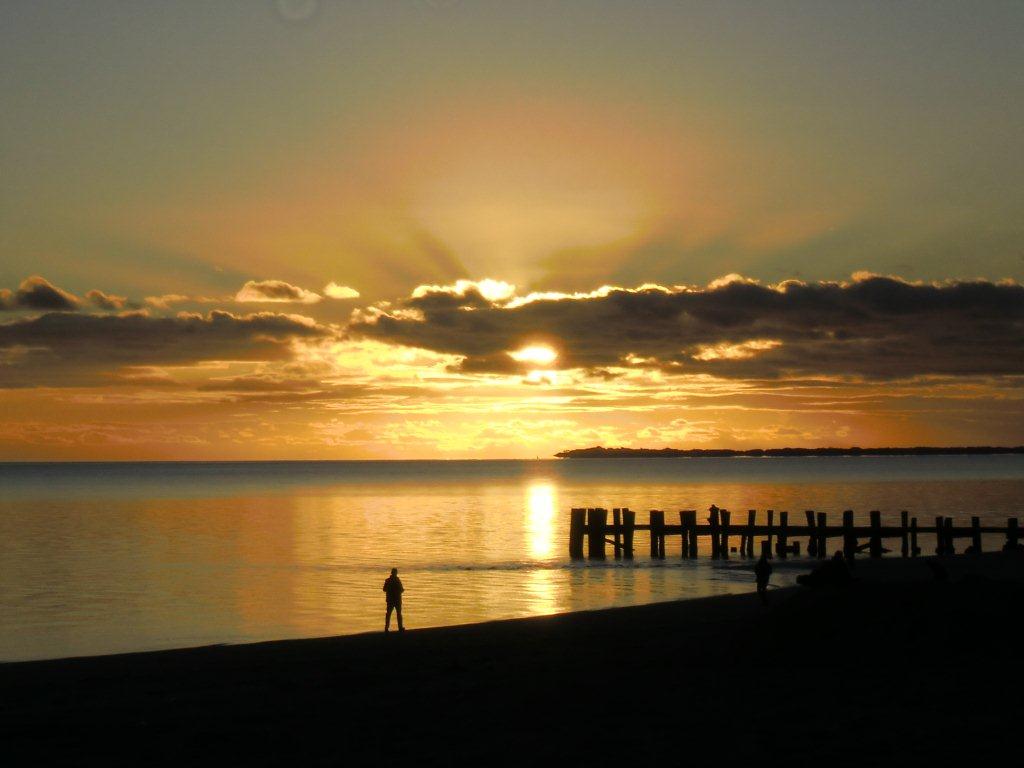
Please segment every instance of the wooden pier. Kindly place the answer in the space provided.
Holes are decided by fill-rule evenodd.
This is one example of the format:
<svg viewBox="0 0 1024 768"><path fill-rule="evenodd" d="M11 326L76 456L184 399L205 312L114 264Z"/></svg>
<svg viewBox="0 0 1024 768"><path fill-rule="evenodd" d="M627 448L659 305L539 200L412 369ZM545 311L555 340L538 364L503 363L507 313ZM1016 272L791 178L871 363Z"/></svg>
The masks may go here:
<svg viewBox="0 0 1024 768"><path fill-rule="evenodd" d="M572 508L570 517L569 554L572 559L604 560L610 545L615 559L633 559L636 531L649 531L650 558L666 559L666 538L678 536L680 558L697 558L700 537L709 538L712 559L728 559L731 553L747 558L760 554L782 558L801 554L801 541L806 540L806 554L821 559L828 557L829 539L839 539L839 548L848 560L865 551L874 559L892 550L883 547L884 540L897 539L901 557L916 557L922 553L919 536L935 536L935 555L955 555L957 540L969 539L964 553L981 553L983 534L1004 536L1003 550L1021 549L1017 517L1008 518L1005 526L981 525L979 516L970 517L970 525L954 525L953 517L937 516L932 525L922 525L906 511L901 511L899 525L882 525L880 511L870 511L868 526L855 526L853 510L843 511L841 525L829 525L826 513L805 510L805 525L790 525L788 511L765 510L765 522L758 523L756 510L748 510L744 521L734 520L730 511L712 506L704 523L698 523L697 510L680 510L677 523L667 523L665 510L650 510L648 524L636 523L636 512L626 508L612 508L611 521L606 508Z"/></svg>

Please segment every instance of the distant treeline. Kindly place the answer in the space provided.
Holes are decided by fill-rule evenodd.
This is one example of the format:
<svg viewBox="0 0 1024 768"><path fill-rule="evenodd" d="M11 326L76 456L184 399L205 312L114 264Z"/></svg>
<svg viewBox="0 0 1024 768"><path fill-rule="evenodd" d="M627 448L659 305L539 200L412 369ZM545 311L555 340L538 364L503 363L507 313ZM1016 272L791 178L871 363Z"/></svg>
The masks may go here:
<svg viewBox="0 0 1024 768"><path fill-rule="evenodd" d="M1024 454L1024 446L1008 447L974 446L960 447L890 447L868 448L853 447L841 448L836 447L820 448L778 448L741 450L727 449L688 449L608 448L596 446L589 448L563 451L554 455L560 458L613 458L680 457L691 458L714 457L789 457L812 456L880 456Z"/></svg>

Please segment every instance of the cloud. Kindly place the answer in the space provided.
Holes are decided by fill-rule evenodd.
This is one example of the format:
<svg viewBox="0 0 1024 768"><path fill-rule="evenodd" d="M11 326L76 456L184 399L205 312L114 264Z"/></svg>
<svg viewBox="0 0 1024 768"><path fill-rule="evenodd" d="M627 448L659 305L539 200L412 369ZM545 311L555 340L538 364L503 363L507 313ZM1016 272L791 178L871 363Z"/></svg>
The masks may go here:
<svg viewBox="0 0 1024 768"><path fill-rule="evenodd" d="M94 289L87 292L86 297L93 305L101 309L113 311L125 308L128 302L126 297L107 294L102 291Z"/></svg>
<svg viewBox="0 0 1024 768"><path fill-rule="evenodd" d="M860 273L847 282L787 282L767 286L732 275L704 287L644 285L634 289L606 286L590 293L488 298L473 283L447 287L421 286L407 299L357 312L349 332L383 341L461 356L459 371L501 373L529 369L530 363L516 363L507 353L531 344L544 344L558 352L558 369L655 369L668 374L706 374L734 378L826 377L900 379L922 376L1024 375L1024 287L1014 282L964 281L913 283L894 277Z"/></svg>
<svg viewBox="0 0 1024 768"><path fill-rule="evenodd" d="M0 289L0 310L35 310L74 311L80 307L81 301L77 296L54 285L40 276L31 276L23 281L17 290Z"/></svg>
<svg viewBox="0 0 1024 768"><path fill-rule="evenodd" d="M347 299L358 298L361 294L356 290L347 286L340 285L332 281L325 286L323 290L326 296L333 299Z"/></svg>
<svg viewBox="0 0 1024 768"><path fill-rule="evenodd" d="M181 294L175 294L165 294L158 296L151 296L145 297L144 302L149 305L159 309L167 309L173 304L187 302L191 300L189 296Z"/></svg>
<svg viewBox="0 0 1024 768"><path fill-rule="evenodd" d="M717 423L711 420L696 421L683 418L675 418L664 424L649 425L640 429L636 434L637 439L642 443L654 446L667 446L685 442L706 443L718 440L722 437L722 431Z"/></svg>
<svg viewBox="0 0 1024 768"><path fill-rule="evenodd" d="M82 386L107 382L124 370L142 366L187 365L209 361L266 361L290 359L293 355L293 343L297 340L318 340L334 337L335 331L303 316L265 312L243 315L213 309L209 314L180 313L175 317L152 317L143 312L127 312L114 315L49 313L0 325L0 386Z"/></svg>
<svg viewBox="0 0 1024 768"><path fill-rule="evenodd" d="M310 304L319 302L322 297L318 294L279 280L266 280L258 281L250 280L244 284L235 297L235 301L242 303L297 303Z"/></svg>
<svg viewBox="0 0 1024 768"><path fill-rule="evenodd" d="M24 280L16 292L0 288L0 310L78 311L82 308L83 300L72 293L54 285L41 276L31 276ZM116 311L132 306L126 297L107 293L97 289L85 293L85 300L101 310Z"/></svg>
<svg viewBox="0 0 1024 768"><path fill-rule="evenodd" d="M412 298L421 298L431 294L437 294L461 297L465 297L470 293L476 294L491 302L501 302L512 298L515 293L516 286L506 282L489 278L476 281L464 279L457 280L453 285L419 285L412 293Z"/></svg>

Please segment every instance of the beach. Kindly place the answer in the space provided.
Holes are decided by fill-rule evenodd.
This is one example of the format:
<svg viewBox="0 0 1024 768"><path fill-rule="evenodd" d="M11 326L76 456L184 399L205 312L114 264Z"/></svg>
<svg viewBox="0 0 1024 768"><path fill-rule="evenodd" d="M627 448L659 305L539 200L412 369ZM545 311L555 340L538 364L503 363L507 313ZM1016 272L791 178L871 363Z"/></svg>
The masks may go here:
<svg viewBox="0 0 1024 768"><path fill-rule="evenodd" d="M997 553L941 559L949 579L937 581L927 559L856 561L856 582L846 589L772 589L768 607L750 593L434 629L22 663L0 665L5 752L25 756L10 764L297 764L517 764L532 762L690 761L709 751L725 763L786 760L798 763L865 764L930 761L959 755L979 759L1015 743L1020 711L1018 622L1024 603L1024 557Z"/></svg>

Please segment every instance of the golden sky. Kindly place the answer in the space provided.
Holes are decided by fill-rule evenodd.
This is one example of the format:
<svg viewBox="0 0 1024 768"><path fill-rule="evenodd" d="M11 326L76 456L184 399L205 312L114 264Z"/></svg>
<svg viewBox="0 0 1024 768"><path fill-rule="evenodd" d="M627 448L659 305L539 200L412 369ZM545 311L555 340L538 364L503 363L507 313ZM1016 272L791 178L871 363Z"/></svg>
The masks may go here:
<svg viewBox="0 0 1024 768"><path fill-rule="evenodd" d="M533 457L590 445L733 447L1020 443L1024 252L1022 7L1011 3L682 3L275 0L240 3L81 4L42 1L0 7L0 179L0 458L334 458Z"/></svg>

